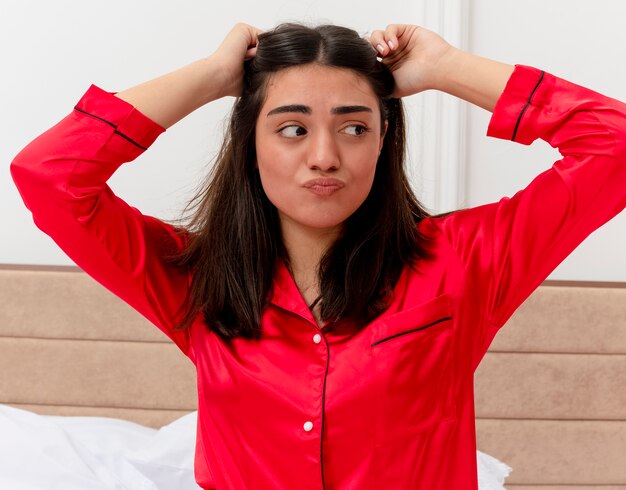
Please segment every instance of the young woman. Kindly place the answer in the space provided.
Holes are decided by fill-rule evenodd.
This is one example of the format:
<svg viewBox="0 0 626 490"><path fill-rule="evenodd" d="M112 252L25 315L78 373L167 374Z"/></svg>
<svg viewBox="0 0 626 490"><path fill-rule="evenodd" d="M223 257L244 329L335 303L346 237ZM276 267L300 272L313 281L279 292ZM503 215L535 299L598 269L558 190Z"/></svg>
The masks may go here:
<svg viewBox="0 0 626 490"><path fill-rule="evenodd" d="M341 27L284 25L265 33L244 24L235 26L214 54L172 73L114 95L91 86L72 113L25 148L12 163L13 176L38 226L49 235L88 273L156 324L196 364L198 380L197 482L205 489L477 489L473 374L493 338L515 309L588 234L621 211L626 205L626 105L531 67L505 65L458 50L425 28L393 24L363 40L353 31ZM427 216L411 192L403 169L404 137L401 97L429 89L441 90L493 112L488 134L528 144L539 137L560 149L563 158L511 199L438 217ZM162 131L202 105L225 96L236 96L228 133L207 189L196 199L196 213L186 230L141 214L114 195L105 182L115 170L147 149Z"/></svg>

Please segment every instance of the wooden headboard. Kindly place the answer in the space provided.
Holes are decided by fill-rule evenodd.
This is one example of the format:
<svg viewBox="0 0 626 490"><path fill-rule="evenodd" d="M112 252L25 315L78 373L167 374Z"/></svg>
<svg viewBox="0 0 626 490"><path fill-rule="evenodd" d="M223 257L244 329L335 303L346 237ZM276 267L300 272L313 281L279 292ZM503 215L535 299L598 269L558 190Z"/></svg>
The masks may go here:
<svg viewBox="0 0 626 490"><path fill-rule="evenodd" d="M498 333L475 375L478 448L504 461L514 470L507 480L507 488L517 490L597 489L609 490L626 488L626 284L548 282L537 290Z"/></svg>
<svg viewBox="0 0 626 490"><path fill-rule="evenodd" d="M571 284L551 282L539 288L498 334L476 373L476 411L479 449L502 460L513 468L506 487L517 490L598 489L609 490L626 488L626 284ZM158 427L196 409L195 373L192 365L165 336L141 316L78 269L69 267L0 266L0 401L44 414L113 416Z"/></svg>
<svg viewBox="0 0 626 490"><path fill-rule="evenodd" d="M92 415L122 418L153 427L159 427L197 408L194 366L167 337L135 311L75 267L34 267L0 266L0 402L48 415Z"/></svg>

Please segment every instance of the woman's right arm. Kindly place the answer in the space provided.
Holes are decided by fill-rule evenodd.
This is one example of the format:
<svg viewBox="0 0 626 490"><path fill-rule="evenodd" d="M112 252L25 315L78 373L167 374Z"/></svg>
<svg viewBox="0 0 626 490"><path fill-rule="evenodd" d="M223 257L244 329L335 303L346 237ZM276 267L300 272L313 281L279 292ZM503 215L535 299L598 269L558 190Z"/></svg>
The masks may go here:
<svg viewBox="0 0 626 490"><path fill-rule="evenodd" d="M257 37L261 30L245 24L237 24L230 32L216 51L210 56L192 63L180 69L116 94L121 99L127 101L148 117L163 127L168 128L187 115L207 103L225 96L238 96L241 91L241 83L243 75L243 60L255 56Z"/></svg>
<svg viewBox="0 0 626 490"><path fill-rule="evenodd" d="M190 357L189 331L174 331L181 316L189 281L189 275L167 263L166 257L183 250L187 235L159 220L142 214L115 195L106 182L119 166L136 158L147 149L164 129L207 101L225 95L238 95L237 75L242 73L245 54L250 54L244 33L249 32L251 39L256 30L239 24L231 31L217 51L210 57L164 76L115 95L92 86L79 101L71 113L24 148L15 158L11 165L12 176L27 207L32 213L35 224L53 239L79 267L154 323Z"/></svg>

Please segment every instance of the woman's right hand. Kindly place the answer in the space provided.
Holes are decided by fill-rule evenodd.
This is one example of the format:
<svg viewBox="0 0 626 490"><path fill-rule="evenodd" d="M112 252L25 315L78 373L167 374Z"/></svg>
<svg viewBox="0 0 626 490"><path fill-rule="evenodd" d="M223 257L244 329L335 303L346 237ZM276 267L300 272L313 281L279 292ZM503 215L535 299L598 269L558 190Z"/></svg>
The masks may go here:
<svg viewBox="0 0 626 490"><path fill-rule="evenodd" d="M244 61L255 55L258 36L262 31L246 24L237 24L231 30L213 54L167 74L117 93L116 96L129 102L144 114L165 128L169 127L203 105L225 96L239 96L242 88Z"/></svg>
<svg viewBox="0 0 626 490"><path fill-rule="evenodd" d="M221 72L224 76L222 81L223 85L223 95L227 95L236 97L241 94L243 77L244 61L253 57L256 54L258 35L263 31L251 25L241 23L237 23L230 31L217 49L210 57L218 63L221 68Z"/></svg>

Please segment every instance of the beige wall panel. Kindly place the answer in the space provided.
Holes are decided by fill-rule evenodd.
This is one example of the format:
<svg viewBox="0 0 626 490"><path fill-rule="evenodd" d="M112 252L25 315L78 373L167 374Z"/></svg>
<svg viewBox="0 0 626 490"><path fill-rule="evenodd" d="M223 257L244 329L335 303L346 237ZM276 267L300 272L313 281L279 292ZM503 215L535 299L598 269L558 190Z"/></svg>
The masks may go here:
<svg viewBox="0 0 626 490"><path fill-rule="evenodd" d="M159 408L185 410L195 409L196 403L195 373L193 365L173 344L122 342L20 339L0 338L0 395L5 403L99 406L107 406L125 408Z"/></svg>
<svg viewBox="0 0 626 490"><path fill-rule="evenodd" d="M42 415L66 416L107 417L126 420L150 427L159 428L172 422L189 413L189 410L132 409L124 408L100 407L87 407L56 405L40 405L18 404L11 404L11 406L33 412Z"/></svg>
<svg viewBox="0 0 626 490"><path fill-rule="evenodd" d="M578 485L574 486L570 485L519 485L511 484L506 483L505 488L508 490L624 490L626 487L623 485Z"/></svg>
<svg viewBox="0 0 626 490"><path fill-rule="evenodd" d="M490 351L561 352L610 353L626 354L626 288L593 288L542 286L529 297L497 335L490 347Z"/></svg>
<svg viewBox="0 0 626 490"><path fill-rule="evenodd" d="M34 337L38 338L99 339L112 339L168 342L167 337L137 312L83 272L14 270L0 269L0 336Z"/></svg>
<svg viewBox="0 0 626 490"><path fill-rule="evenodd" d="M475 380L476 410L477 416L489 418L598 419L609 419L626 420L626 355L496 353L488 352L476 371Z"/></svg>
<svg viewBox="0 0 626 490"><path fill-rule="evenodd" d="M506 482L511 484L572 485L616 485L626 488L626 421L569 421L477 419L478 448L511 466L513 470Z"/></svg>

